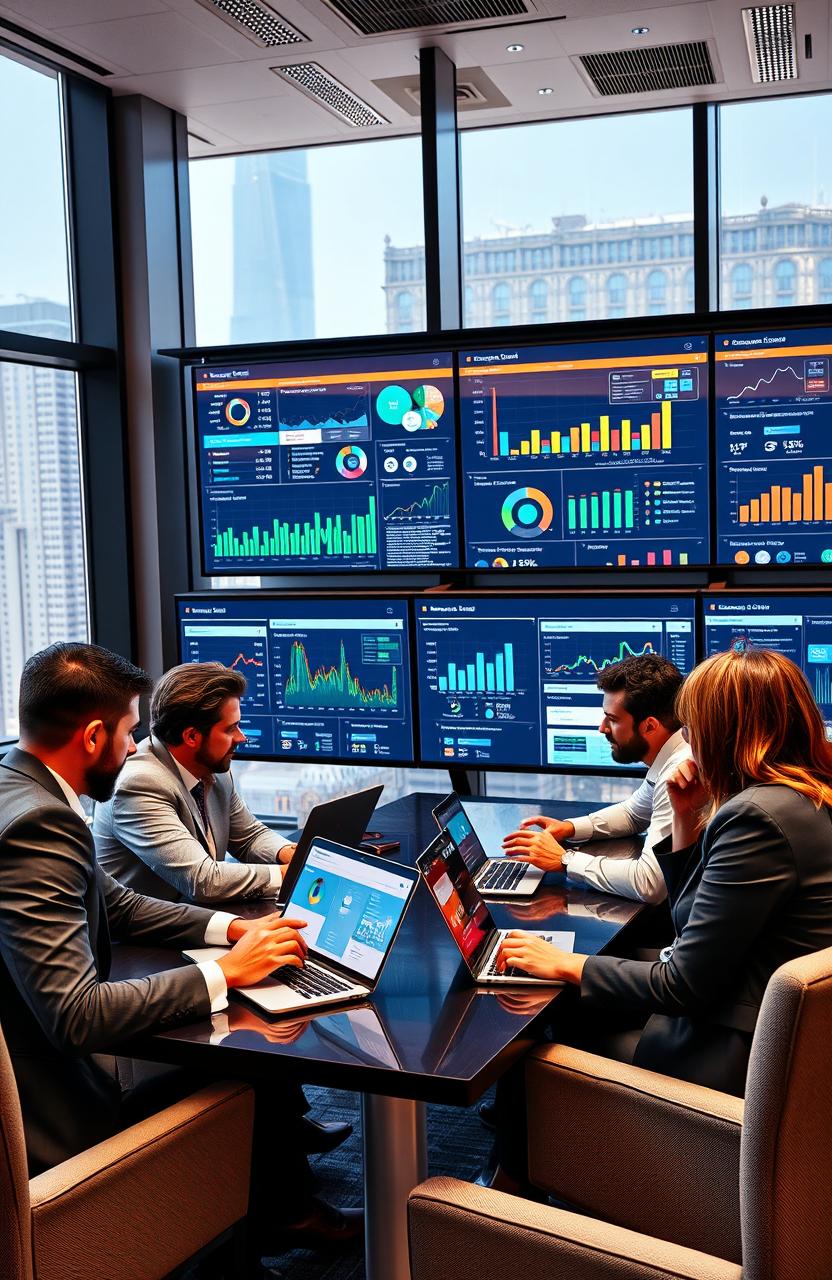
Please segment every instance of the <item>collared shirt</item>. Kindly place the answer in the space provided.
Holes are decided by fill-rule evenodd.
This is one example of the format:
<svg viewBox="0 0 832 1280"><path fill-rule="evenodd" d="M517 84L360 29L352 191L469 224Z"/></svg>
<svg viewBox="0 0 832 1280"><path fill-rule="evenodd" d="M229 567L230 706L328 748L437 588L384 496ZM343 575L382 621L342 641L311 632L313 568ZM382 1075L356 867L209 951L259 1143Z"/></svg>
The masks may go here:
<svg viewBox="0 0 832 1280"><path fill-rule="evenodd" d="M637 790L625 801L571 820L576 841L625 836L646 830L643 848L638 858L618 858L589 855L580 851L569 851L564 863L568 876L605 892L652 903L660 903L666 896L666 885L653 848L672 831L672 808L667 788L667 780L682 761L690 758L690 749L679 729L666 741Z"/></svg>
<svg viewBox="0 0 832 1280"><path fill-rule="evenodd" d="M211 1013L218 1013L228 1006L226 980L223 971L215 961L204 961L197 966L203 975L211 1004ZM214 912L208 922L205 933L204 941L206 946L223 946L228 944L228 928L231 922L238 917L226 912ZM55 779L72 810L89 826L89 821L78 796L68 782L47 764L46 767Z"/></svg>
<svg viewBox="0 0 832 1280"><path fill-rule="evenodd" d="M196 778L168 749L168 753L176 766L184 785L190 794L199 781L203 781L205 789L205 805L207 810L209 791L214 782L213 774L203 780ZM270 879L269 887L277 895L282 884L283 874L282 865L278 863L279 849L275 854L275 865L268 867ZM217 851L210 825L206 822L205 831L211 852L217 859ZM283 847L289 842L285 840Z"/></svg>

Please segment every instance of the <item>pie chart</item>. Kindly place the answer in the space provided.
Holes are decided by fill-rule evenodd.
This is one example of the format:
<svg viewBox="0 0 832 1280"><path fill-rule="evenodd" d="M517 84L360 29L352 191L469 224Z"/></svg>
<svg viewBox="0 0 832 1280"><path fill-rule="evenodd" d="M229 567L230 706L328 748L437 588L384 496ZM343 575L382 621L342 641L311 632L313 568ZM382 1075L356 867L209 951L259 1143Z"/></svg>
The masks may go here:
<svg viewBox="0 0 832 1280"><path fill-rule="evenodd" d="M351 479L362 476L367 468L367 455L359 446L349 445L342 448L336 456L336 469L343 478Z"/></svg>
<svg viewBox="0 0 832 1280"><path fill-rule="evenodd" d="M227 402L225 409L225 416L227 420L231 425L239 427L243 426L248 422L251 415L251 411L249 403L245 400L240 398L233 398Z"/></svg>
<svg viewBox="0 0 832 1280"><path fill-rule="evenodd" d="M503 524L513 536L520 538L536 538L550 528L554 515L552 503L548 496L539 489L531 487L521 487L511 492L503 502L501 512Z"/></svg>

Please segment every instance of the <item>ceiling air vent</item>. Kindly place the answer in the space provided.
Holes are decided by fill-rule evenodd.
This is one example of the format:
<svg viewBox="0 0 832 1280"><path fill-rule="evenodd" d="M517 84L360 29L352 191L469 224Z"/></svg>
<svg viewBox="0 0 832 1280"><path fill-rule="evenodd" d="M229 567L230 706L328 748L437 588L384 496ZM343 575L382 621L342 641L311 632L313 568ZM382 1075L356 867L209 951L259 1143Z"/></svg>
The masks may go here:
<svg viewBox="0 0 832 1280"><path fill-rule="evenodd" d="M390 123L386 119L316 63L305 62L291 65L271 67L272 72L288 79L309 96L340 119L355 127L368 127Z"/></svg>
<svg viewBox="0 0 832 1280"><path fill-rule="evenodd" d="M284 19L264 0L197 0L201 5L262 47L270 48L306 42L308 38Z"/></svg>
<svg viewBox="0 0 832 1280"><path fill-rule="evenodd" d="M644 47L580 56L579 61L596 91L602 96L658 92L671 89L717 84L708 45L703 40L693 42Z"/></svg>
<svg viewBox="0 0 832 1280"><path fill-rule="evenodd" d="M754 83L761 83L797 79L795 35L795 6L791 4L778 4L742 9L742 18Z"/></svg>
<svg viewBox="0 0 832 1280"><path fill-rule="evenodd" d="M361 34L370 35L417 30L428 28L487 22L534 12L523 0L401 0L326 0L330 8Z"/></svg>

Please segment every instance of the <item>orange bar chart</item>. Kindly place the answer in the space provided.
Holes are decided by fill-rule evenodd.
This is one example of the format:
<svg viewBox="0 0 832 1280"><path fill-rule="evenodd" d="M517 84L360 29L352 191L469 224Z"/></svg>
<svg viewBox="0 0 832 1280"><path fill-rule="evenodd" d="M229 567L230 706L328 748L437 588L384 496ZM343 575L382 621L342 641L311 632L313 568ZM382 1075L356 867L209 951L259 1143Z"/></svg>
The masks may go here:
<svg viewBox="0 0 832 1280"><path fill-rule="evenodd" d="M768 490L738 506L738 524L769 523L773 524L803 522L832 521L832 482L826 479L823 465L819 463L801 477L800 486L772 485Z"/></svg>
<svg viewBox="0 0 832 1280"><path fill-rule="evenodd" d="M619 425L611 425L610 414L599 414L597 425L587 421L559 430L548 431L537 427L529 428L526 435L513 443L503 421L498 422L498 406L496 389L491 389L491 453L494 458L513 457L542 457L556 455L582 455L596 453L646 453L672 449L672 403L663 401L658 409L649 413L649 422L636 422L623 417Z"/></svg>

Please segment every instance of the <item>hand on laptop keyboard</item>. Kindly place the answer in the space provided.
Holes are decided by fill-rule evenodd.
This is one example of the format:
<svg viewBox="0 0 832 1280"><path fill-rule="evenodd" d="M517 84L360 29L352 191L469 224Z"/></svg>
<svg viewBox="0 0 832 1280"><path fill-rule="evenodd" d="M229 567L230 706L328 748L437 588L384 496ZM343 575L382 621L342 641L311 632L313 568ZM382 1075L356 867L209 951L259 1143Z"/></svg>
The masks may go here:
<svg viewBox="0 0 832 1280"><path fill-rule="evenodd" d="M503 939L497 960L498 971L511 975L520 971L525 975L551 981L561 981L565 975L561 971L559 959L567 955L551 945L551 935L541 936L521 931L513 931Z"/></svg>

